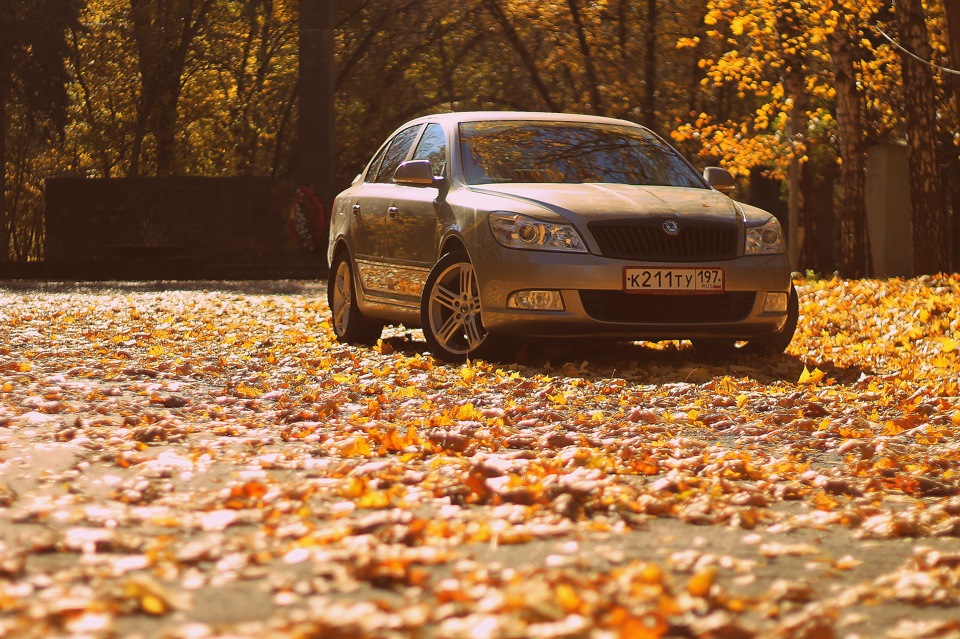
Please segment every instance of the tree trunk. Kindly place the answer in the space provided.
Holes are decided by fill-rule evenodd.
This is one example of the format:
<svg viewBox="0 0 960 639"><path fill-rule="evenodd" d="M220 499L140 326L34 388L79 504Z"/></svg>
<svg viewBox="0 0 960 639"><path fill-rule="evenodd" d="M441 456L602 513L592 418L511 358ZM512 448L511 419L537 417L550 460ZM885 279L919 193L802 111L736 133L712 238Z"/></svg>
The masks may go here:
<svg viewBox="0 0 960 639"><path fill-rule="evenodd" d="M704 45L709 39L706 34L707 28L703 20L707 13L707 0L697 0L691 10L695 12L696 34L699 40L694 48L688 73L689 81L687 85L688 97L687 106L690 119L696 119L701 111L699 97L701 93L701 83L704 73L699 64L699 60L703 58Z"/></svg>
<svg viewBox="0 0 960 639"><path fill-rule="evenodd" d="M127 177L138 177L140 173L140 164L143 142L147 129L147 116L144 110L141 96L141 104L138 105L138 110L133 139L131 146L130 160L127 171Z"/></svg>
<svg viewBox="0 0 960 639"><path fill-rule="evenodd" d="M6 183L6 160L7 102L7 86L8 76L4 69L3 61L0 59L0 262L5 262L9 260L9 253L11 233L11 216L7 213Z"/></svg>
<svg viewBox="0 0 960 639"><path fill-rule="evenodd" d="M577 0L568 0L567 4L570 11L582 57L591 102L590 109L597 114L603 114L603 106L599 88L599 83L592 52L589 45L585 29Z"/></svg>
<svg viewBox="0 0 960 639"><path fill-rule="evenodd" d="M861 100L857 88L851 39L845 21L841 20L828 36L832 60L836 95L836 115L838 123L840 143L842 196L841 207L841 246L840 269L842 275L849 277L866 277L872 274L865 199L866 195L866 154L862 116Z"/></svg>
<svg viewBox="0 0 960 639"><path fill-rule="evenodd" d="M834 187L839 166L831 159L817 163L809 162L803 165L801 182L804 194L803 209L803 218L805 222L805 268L812 269L815 273L824 274L839 270L833 255L836 238L834 207Z"/></svg>
<svg viewBox="0 0 960 639"><path fill-rule="evenodd" d="M950 66L955 70L960 70L960 0L944 0L944 8L946 17ZM956 109L960 112L960 74L949 74ZM960 113L957 113L958 120L960 120Z"/></svg>
<svg viewBox="0 0 960 639"><path fill-rule="evenodd" d="M657 105L658 74L657 42L659 15L658 0L647 0L647 6L644 61L644 89L643 104L641 116L643 124L652 130L656 131L657 123L656 113Z"/></svg>
<svg viewBox="0 0 960 639"><path fill-rule="evenodd" d="M960 70L960 0L944 0L944 7L946 15L950 67L955 70ZM945 186L949 185L949 196L951 204L953 224L953 242L951 271L955 272L960 269L960 184L955 180L943 182ZM949 78L954 100L955 121L960 122L960 74L950 74ZM955 151L949 154L947 165L947 174L957 176L960 172L960 159Z"/></svg>
<svg viewBox="0 0 960 639"><path fill-rule="evenodd" d="M524 43L523 39L510 22L505 10L499 0L483 0L486 8L500 25L504 35L519 56L522 64L530 76L536 90L547 107L551 111L559 111L557 104L553 99L538 69L534 58Z"/></svg>
<svg viewBox="0 0 960 639"><path fill-rule="evenodd" d="M320 3L300 0L301 23L299 36L300 58L300 71L297 84L299 88L299 150L297 172L298 181L309 185L319 196L325 207L331 207L335 196L335 161L336 155L334 81L334 3L330 0Z"/></svg>
<svg viewBox="0 0 960 639"><path fill-rule="evenodd" d="M179 96L188 52L204 23L213 0L130 0L130 19L138 53L141 78L141 92L137 128L129 173L133 175L139 173L140 149L143 137L148 133L154 133L156 148L156 174L161 175L172 175L177 173L176 139Z"/></svg>
<svg viewBox="0 0 960 639"><path fill-rule="evenodd" d="M943 195L942 178L937 159L937 125L934 78L931 67L907 54L901 53L910 184L913 236L913 260L915 274L931 274L949 270L951 263L951 226ZM896 19L902 45L922 60L931 60L932 56L921 0L898 0L896 7Z"/></svg>
<svg viewBox="0 0 960 639"><path fill-rule="evenodd" d="M806 85L806 68L805 49L798 45L802 35L802 31L793 2L786 0L780 0L778 4L777 21L778 35L783 63L783 75L782 79L785 95L793 101L787 124L787 136L791 143L793 153L788 172L788 204L787 237L789 261L793 269L799 268L799 240L801 199L800 186L800 155L804 145L803 137L807 124L807 109L809 101Z"/></svg>

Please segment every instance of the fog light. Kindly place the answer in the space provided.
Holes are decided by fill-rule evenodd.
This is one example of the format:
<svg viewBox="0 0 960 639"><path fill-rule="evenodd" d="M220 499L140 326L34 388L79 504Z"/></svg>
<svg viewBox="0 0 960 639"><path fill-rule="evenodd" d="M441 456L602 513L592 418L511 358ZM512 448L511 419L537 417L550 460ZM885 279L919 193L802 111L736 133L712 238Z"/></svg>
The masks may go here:
<svg viewBox="0 0 960 639"><path fill-rule="evenodd" d="M564 307L560 291L552 290L529 290L527 291L518 291L511 294L507 300L507 307L515 309L532 310L563 311Z"/></svg>
<svg viewBox="0 0 960 639"><path fill-rule="evenodd" d="M787 293L777 292L766 292L763 308L763 312L787 312L788 298Z"/></svg>

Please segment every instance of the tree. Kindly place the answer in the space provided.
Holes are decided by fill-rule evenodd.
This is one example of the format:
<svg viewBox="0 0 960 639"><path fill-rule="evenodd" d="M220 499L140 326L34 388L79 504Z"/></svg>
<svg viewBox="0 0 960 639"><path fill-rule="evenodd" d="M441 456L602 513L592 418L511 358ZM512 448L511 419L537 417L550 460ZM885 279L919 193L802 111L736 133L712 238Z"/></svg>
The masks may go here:
<svg viewBox="0 0 960 639"><path fill-rule="evenodd" d="M920 0L898 0L896 7L896 19L902 46L908 51L901 54L904 89L904 118L906 122L913 235L914 270L918 274L930 274L949 270L951 261L951 222L946 208L938 159L937 113L933 73L927 62L933 59L924 12Z"/></svg>
<svg viewBox="0 0 960 639"><path fill-rule="evenodd" d="M220 0L209 10L206 27L197 36L191 46L192 52L184 70L183 85L178 105L181 116L176 151L184 169L201 175L289 175L292 170L297 79L297 22L296 3L282 0ZM209 142L216 139L232 141L228 144L214 145Z"/></svg>
<svg viewBox="0 0 960 639"><path fill-rule="evenodd" d="M150 131L155 135L157 175L172 175L177 172L176 139L178 114L177 109L182 87L184 71L188 54L205 21L213 0L130 0L130 18L137 47L141 86L136 128L129 168L130 176L139 175L143 139Z"/></svg>
<svg viewBox="0 0 960 639"><path fill-rule="evenodd" d="M69 54L67 32L77 24L79 5L75 0L8 0L0 14L0 261L8 260L11 253L11 242L16 231L16 217L7 207L7 134L11 108L21 109L24 122L31 130L38 130L47 127L62 131L65 124L67 103L66 86L68 80L65 61Z"/></svg>
<svg viewBox="0 0 960 639"><path fill-rule="evenodd" d="M520 59L523 67L529 75L531 81L536 89L537 94L547 108L551 111L556 111L560 110L544 77L539 68L535 55L530 51L526 42L513 23L502 0L483 0L483 4L499 25L502 33Z"/></svg>
<svg viewBox="0 0 960 639"><path fill-rule="evenodd" d="M843 189L841 212L841 273L851 277L862 277L870 275L872 268L866 209L866 154L860 94L857 89L854 44L852 40L851 21L848 14L835 12L832 18L837 22L828 36L836 91L836 110L842 159L841 174Z"/></svg>
<svg viewBox="0 0 960 639"><path fill-rule="evenodd" d="M812 215L812 207L797 201L803 184L813 189L813 180L800 180L800 165L811 161L833 162L840 159L842 204L839 208L843 273L862 277L871 271L865 200L865 141L868 135L880 138L891 136L900 124L891 105L900 97L893 77L897 61L886 45L872 45L866 31L883 5L876 0L853 3L846 0L808 0L800 2L777 0L752 0L746 3L727 0L710 0L704 21L715 26L710 35L716 49L704 51L705 83L718 90L726 85L737 90L727 119L706 111L673 134L681 141L700 139L703 151L743 174L756 165L764 168L771 177L789 177L790 230L798 229L798 210ZM805 220L804 229L823 231L824 225ZM832 244L833 237L824 235L815 239L816 244ZM836 154L819 151L819 147L836 147ZM869 96L870 118L864 115L865 102ZM814 238L805 238L805 247L814 245Z"/></svg>
<svg viewBox="0 0 960 639"><path fill-rule="evenodd" d="M787 137L795 150L791 157L788 170L788 215L787 226L788 256L793 267L797 269L799 256L799 218L801 203L800 183L801 171L800 149L803 135L807 127L808 97L806 88L807 58L805 31L801 22L802 4L785 0L778 0L776 7L776 25L778 37L778 47L782 61L782 82L785 95L789 101L786 129Z"/></svg>
<svg viewBox="0 0 960 639"><path fill-rule="evenodd" d="M949 57L948 64L953 72L949 74L953 103L954 130L958 130L960 123L960 26L960 0L944 0L944 5ZM955 180L946 183L950 188L950 201L953 214L953 264L951 268L955 271L960 269L960 184ZM958 152L959 139L955 138L947 143L948 149L947 172L954 175L960 173L960 156Z"/></svg>

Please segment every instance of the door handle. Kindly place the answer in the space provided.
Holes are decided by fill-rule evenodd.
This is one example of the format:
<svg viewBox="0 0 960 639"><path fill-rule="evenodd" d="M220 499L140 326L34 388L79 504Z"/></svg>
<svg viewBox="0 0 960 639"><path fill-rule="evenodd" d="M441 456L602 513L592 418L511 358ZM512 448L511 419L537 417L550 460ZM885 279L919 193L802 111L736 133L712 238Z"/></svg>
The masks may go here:
<svg viewBox="0 0 960 639"><path fill-rule="evenodd" d="M361 207L359 203L357 203L352 206L352 211L355 216L359 216L361 212Z"/></svg>
<svg viewBox="0 0 960 639"><path fill-rule="evenodd" d="M390 206L387 210L388 215L391 219L395 219L395 218L399 212L399 208L397 206L393 205L394 206Z"/></svg>

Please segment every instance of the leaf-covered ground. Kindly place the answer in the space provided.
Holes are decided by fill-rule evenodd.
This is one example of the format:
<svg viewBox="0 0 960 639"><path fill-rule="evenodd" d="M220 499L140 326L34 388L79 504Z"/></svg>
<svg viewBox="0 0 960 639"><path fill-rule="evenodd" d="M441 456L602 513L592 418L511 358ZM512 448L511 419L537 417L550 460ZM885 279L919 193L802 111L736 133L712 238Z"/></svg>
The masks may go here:
<svg viewBox="0 0 960 639"><path fill-rule="evenodd" d="M801 281L801 323L796 340L782 358L704 361L687 344L530 344L506 362L444 366L431 358L417 332L392 328L375 350L333 343L322 286L306 283L123 285L90 287L10 284L0 290L0 637L295 637L550 638L715 637L719 638L960 637L960 276L905 280Z"/></svg>

